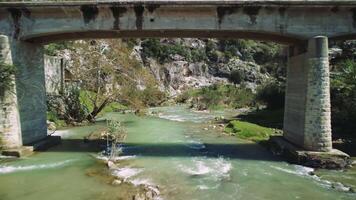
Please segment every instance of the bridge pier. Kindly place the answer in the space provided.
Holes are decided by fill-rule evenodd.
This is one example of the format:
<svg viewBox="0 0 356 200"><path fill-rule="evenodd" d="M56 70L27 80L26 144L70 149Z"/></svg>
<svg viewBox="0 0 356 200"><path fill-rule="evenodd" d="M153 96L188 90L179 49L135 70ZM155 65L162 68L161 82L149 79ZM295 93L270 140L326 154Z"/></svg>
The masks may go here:
<svg viewBox="0 0 356 200"><path fill-rule="evenodd" d="M14 149L22 147L22 140L21 131L20 120L17 102L16 89L15 76L11 76L13 80L10 88L0 88L0 147L3 149ZM12 65L12 59L10 47L9 38L4 35L0 35L0 63L8 65Z"/></svg>
<svg viewBox="0 0 356 200"><path fill-rule="evenodd" d="M308 40L306 47L290 47L287 74L287 84L284 123L284 138L306 150L320 152L328 152L332 150L331 127L330 83L329 76L328 43L328 37L319 36Z"/></svg>
<svg viewBox="0 0 356 200"><path fill-rule="evenodd" d="M24 145L28 145L46 138L47 136L46 111L47 111L46 100L45 75L44 72L44 59L43 46L39 44L31 43L15 40L13 40L11 44L13 63L16 67L17 71L16 76L16 82L17 100L19 108L20 121L21 125L22 139Z"/></svg>

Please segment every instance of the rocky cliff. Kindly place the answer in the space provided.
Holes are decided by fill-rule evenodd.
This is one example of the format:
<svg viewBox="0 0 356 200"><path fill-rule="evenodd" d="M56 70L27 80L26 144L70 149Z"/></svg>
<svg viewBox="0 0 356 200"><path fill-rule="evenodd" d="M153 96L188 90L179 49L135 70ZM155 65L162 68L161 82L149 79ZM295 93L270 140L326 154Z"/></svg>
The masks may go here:
<svg viewBox="0 0 356 200"><path fill-rule="evenodd" d="M135 56L154 76L159 83L161 90L167 91L170 96L175 96L190 88L199 88L217 83L232 84L242 84L251 90L255 91L258 85L263 83L270 79L272 73L279 73L283 74L283 72L275 72L284 67L279 58L281 54L280 50L280 46L270 43L254 42L248 41L249 44L241 40L224 41L212 39L206 40L194 38L188 38L184 39L150 39L135 41L132 56ZM261 58L260 54L269 55L268 61L266 58Z"/></svg>

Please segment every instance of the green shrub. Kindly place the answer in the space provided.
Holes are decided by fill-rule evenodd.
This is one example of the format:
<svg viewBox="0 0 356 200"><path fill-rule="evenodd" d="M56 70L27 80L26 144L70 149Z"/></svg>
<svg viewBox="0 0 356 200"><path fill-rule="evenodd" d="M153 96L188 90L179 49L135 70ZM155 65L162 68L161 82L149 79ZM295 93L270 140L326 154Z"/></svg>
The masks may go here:
<svg viewBox="0 0 356 200"><path fill-rule="evenodd" d="M11 88L13 85L14 80L13 76L16 72L16 70L15 66L6 64L2 62L0 64L0 97L2 97L3 96L5 91L11 89Z"/></svg>
<svg viewBox="0 0 356 200"><path fill-rule="evenodd" d="M267 108L273 109L282 108L284 107L285 97L285 87L284 83L279 82L275 81L271 81L261 86L260 86L257 91L257 101L258 101L267 106Z"/></svg>
<svg viewBox="0 0 356 200"><path fill-rule="evenodd" d="M71 49L72 47L72 42L66 41L61 42L51 43L45 46L44 49L44 53L47 55L51 56L55 56L57 55L59 51L66 49Z"/></svg>
<svg viewBox="0 0 356 200"><path fill-rule="evenodd" d="M59 114L53 111L47 111L47 120L55 123L56 127L57 128L64 127L66 126L66 122L65 121L60 119L58 115Z"/></svg>
<svg viewBox="0 0 356 200"><path fill-rule="evenodd" d="M337 72L336 74L332 74L331 79L331 96L332 118L332 123L335 131L336 131L340 134L353 134L356 127L354 120L356 117L356 62L352 60L346 60L338 64L341 71Z"/></svg>
<svg viewBox="0 0 356 200"><path fill-rule="evenodd" d="M177 101L183 103L187 101L188 99L192 99L191 106L196 108L200 110L209 109L213 110L214 109L218 109L226 107L231 108L238 108L252 106L254 105L254 99L255 97L251 90L233 85L214 84L214 85L209 86L194 90L190 90L184 93L177 98Z"/></svg>
<svg viewBox="0 0 356 200"><path fill-rule="evenodd" d="M206 60L207 58L206 54L204 49L192 49L179 43L169 44L165 44L161 43L159 39L147 39L142 42L142 50L143 54L145 57L149 57L157 59L161 64L171 61L172 61L171 56L177 54L183 57L188 61L193 62L198 62Z"/></svg>

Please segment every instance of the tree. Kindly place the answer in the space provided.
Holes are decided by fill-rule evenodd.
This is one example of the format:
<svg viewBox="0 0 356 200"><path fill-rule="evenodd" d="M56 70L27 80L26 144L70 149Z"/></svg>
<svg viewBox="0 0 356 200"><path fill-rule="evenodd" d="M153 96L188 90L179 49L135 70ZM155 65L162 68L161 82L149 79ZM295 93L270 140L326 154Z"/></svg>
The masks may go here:
<svg viewBox="0 0 356 200"><path fill-rule="evenodd" d="M135 109L140 109L148 105L141 95L146 88L152 89L152 87L158 90L156 80L136 59L131 57L131 50L120 40L111 39L113 40L102 40L80 41L74 43L70 51L71 61L70 71L72 72L74 80L80 84L82 102L87 105L89 111L86 118L89 121L94 121L95 117L109 104L113 102L119 102Z"/></svg>

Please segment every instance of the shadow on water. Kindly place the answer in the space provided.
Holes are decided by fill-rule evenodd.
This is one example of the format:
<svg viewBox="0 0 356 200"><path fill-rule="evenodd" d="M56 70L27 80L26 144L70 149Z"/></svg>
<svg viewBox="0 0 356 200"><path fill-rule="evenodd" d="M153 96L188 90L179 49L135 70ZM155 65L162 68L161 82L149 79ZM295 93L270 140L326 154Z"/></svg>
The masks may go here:
<svg viewBox="0 0 356 200"><path fill-rule="evenodd" d="M202 144L186 143L123 143L124 151L124 155L137 155L142 157L146 156L151 157L222 157L233 159L255 160L272 161L278 161L280 160L258 144L254 143L238 143L234 144L222 143L206 143ZM88 142L85 142L81 139L63 139L62 144L48 150L47 152L99 152L105 148L105 141L101 140L97 140Z"/></svg>

